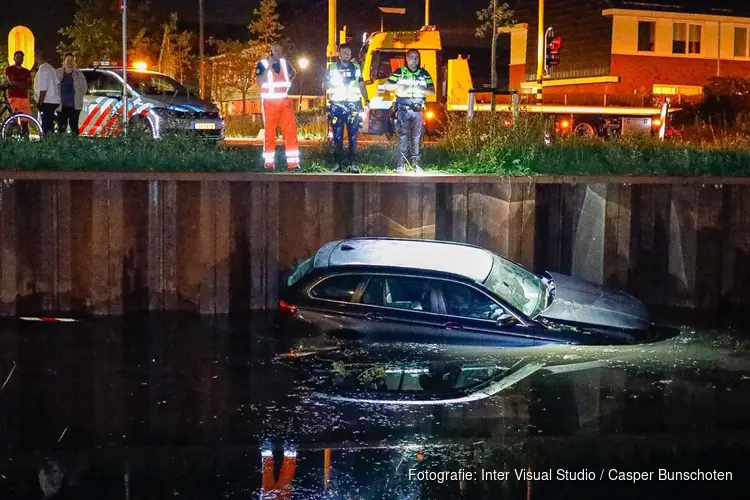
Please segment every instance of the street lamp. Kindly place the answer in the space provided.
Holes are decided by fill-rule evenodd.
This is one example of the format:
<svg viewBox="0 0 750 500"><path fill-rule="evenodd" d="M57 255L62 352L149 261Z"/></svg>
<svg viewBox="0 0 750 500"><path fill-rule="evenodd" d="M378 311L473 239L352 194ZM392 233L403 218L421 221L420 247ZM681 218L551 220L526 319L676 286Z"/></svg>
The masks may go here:
<svg viewBox="0 0 750 500"><path fill-rule="evenodd" d="M306 70L308 67L310 63L309 59L305 57L301 57L298 61L298 64L301 70Z"/></svg>

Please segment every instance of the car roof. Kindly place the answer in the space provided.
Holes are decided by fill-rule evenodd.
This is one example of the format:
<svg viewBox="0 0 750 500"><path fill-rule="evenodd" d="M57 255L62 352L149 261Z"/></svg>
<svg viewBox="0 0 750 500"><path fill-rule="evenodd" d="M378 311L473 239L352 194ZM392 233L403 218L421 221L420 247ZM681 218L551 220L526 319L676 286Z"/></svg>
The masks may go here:
<svg viewBox="0 0 750 500"><path fill-rule="evenodd" d="M491 270L493 262L493 254L481 248L466 244L431 240L390 238L354 238L330 242L319 249L315 256L314 267L319 268L347 266L374 267L391 267L441 272L462 276L480 283L485 281Z"/></svg>

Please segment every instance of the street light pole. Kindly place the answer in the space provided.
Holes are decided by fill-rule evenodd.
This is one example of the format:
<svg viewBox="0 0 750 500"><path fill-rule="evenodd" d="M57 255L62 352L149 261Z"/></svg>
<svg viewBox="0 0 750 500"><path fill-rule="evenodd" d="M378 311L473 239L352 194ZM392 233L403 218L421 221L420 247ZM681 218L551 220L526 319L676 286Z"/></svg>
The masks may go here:
<svg viewBox="0 0 750 500"><path fill-rule="evenodd" d="M123 78L122 99L122 104L123 116L122 120L123 126L123 134L127 135L128 116L127 65L127 0L121 0L122 16L122 74Z"/></svg>
<svg viewBox="0 0 750 500"><path fill-rule="evenodd" d="M200 95L201 99L205 99L205 63L204 30L204 17L203 0L199 0L199 44L200 66Z"/></svg>
<svg viewBox="0 0 750 500"><path fill-rule="evenodd" d="M543 62L545 50L545 39L544 16L544 0L539 0L538 29L538 43L537 66L536 78L537 80L537 92L536 96L537 104L542 104L543 100L542 90L543 80Z"/></svg>

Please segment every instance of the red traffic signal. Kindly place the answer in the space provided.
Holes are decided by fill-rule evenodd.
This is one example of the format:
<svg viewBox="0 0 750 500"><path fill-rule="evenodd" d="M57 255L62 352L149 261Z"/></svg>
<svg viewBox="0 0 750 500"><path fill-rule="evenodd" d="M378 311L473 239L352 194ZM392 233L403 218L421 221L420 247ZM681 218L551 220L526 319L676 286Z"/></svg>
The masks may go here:
<svg viewBox="0 0 750 500"><path fill-rule="evenodd" d="M547 66L555 66L560 64L560 52L562 44L562 39L558 36L549 39L547 45L547 51L546 58Z"/></svg>

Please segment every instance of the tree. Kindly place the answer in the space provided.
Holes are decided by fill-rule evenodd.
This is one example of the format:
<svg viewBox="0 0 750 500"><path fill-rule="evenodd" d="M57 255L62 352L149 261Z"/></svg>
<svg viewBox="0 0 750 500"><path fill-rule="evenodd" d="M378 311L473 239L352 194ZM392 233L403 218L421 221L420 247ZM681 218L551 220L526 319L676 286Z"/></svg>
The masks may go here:
<svg viewBox="0 0 750 500"><path fill-rule="evenodd" d="M255 66L257 61L249 44L237 41L219 41L218 46L218 55L212 59L212 96L217 102L224 103L229 101L232 97L239 96L242 102L242 113L247 114L246 101L255 84Z"/></svg>
<svg viewBox="0 0 750 500"><path fill-rule="evenodd" d="M280 16L277 11L277 4L276 0L261 0L259 9L254 9L253 13L255 18L247 27L256 40L260 45L253 50L258 51L263 54L267 54L270 50L270 45L279 39L281 32L284 28L279 21Z"/></svg>
<svg viewBox="0 0 750 500"><path fill-rule="evenodd" d="M497 70L497 48L498 28L513 24L513 12L506 2L502 6L498 6L498 0L490 0L489 7L476 12L477 18L481 23L476 30L476 36L482 39L489 30L492 36L491 47L491 84L492 88L497 88L498 83Z"/></svg>
<svg viewBox="0 0 750 500"><path fill-rule="evenodd" d="M186 70L188 70L193 62L194 56L192 52L194 35L191 31L177 31L177 25L178 17L176 13L171 13L169 22L163 26L164 32L161 47L158 67L160 71L178 80L184 84L186 77Z"/></svg>
<svg viewBox="0 0 750 500"><path fill-rule="evenodd" d="M8 49L7 45L0 44L0 85L7 84L6 80L5 71L8 65L7 55L8 53Z"/></svg>
<svg viewBox="0 0 750 500"><path fill-rule="evenodd" d="M69 43L62 42L57 47L61 55L67 52L75 53L80 65L90 65L102 60L120 61L122 52L122 24L117 2L109 0L76 0L77 9L72 24L61 29L60 33L67 39ZM145 60L151 60L153 55L153 44L149 35L148 0L129 0L128 8L127 38L129 42L128 56Z"/></svg>

